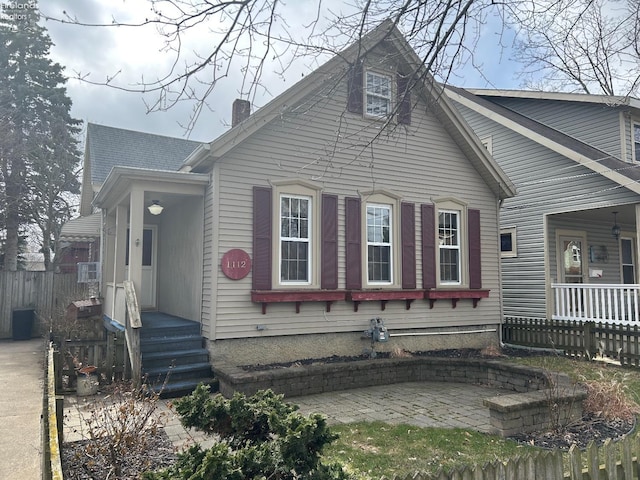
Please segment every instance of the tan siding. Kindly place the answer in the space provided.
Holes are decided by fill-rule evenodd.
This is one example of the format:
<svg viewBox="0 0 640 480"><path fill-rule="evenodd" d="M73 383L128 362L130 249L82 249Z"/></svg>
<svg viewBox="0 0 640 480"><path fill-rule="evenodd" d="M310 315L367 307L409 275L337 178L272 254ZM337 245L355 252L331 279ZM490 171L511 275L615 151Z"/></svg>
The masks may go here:
<svg viewBox="0 0 640 480"><path fill-rule="evenodd" d="M219 228L219 251L213 256L217 261L230 248L242 248L252 256L252 189L253 185L268 186L271 181L287 178L301 178L321 184L324 192L339 195L339 289L345 289L344 244L344 199L378 187L402 195L402 200L417 203L431 203L440 197L456 197L481 211L482 227L483 287L491 290L490 298L482 300L474 310L470 300L462 300L454 310L450 301L439 300L431 310L428 301L417 299L407 311L404 301L388 302L385 311L381 311L379 302L361 303L357 313L350 302L335 302L327 313L324 303L303 303L299 314L295 313L295 304L269 304L266 315L261 314L261 305L250 302L251 276L239 281L228 280L216 265L214 272L218 280L215 339L336 332L360 332L367 328L369 319L375 316L382 316L390 329L420 329L458 325L491 325L500 322L498 268L497 203L494 196L436 118L428 115L426 105L419 105L412 113L412 124L406 131L403 127L370 143L380 124L345 112L346 96L344 90L325 97L318 95L306 106L294 106L295 115L283 114L217 162L220 177ZM420 241L417 237L418 287L422 286ZM416 230L419 238L420 226L417 208L416 213ZM266 329L258 332L256 325L263 325Z"/></svg>

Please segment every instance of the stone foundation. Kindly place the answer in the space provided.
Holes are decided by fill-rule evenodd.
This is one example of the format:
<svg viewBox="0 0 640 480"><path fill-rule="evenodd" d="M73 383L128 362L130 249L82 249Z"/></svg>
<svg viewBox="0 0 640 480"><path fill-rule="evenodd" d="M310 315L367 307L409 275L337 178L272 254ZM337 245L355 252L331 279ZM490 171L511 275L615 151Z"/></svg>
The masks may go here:
<svg viewBox="0 0 640 480"><path fill-rule="evenodd" d="M371 352L371 339L364 336L362 332L348 332L346 333L333 333L279 336L270 336L210 341L209 348L211 361L214 366L220 363L230 365L266 365L275 363L335 356L358 356ZM374 344L374 352L391 352L398 349L412 352L451 349L481 349L491 345L497 345L499 341L498 333L499 325L482 325L462 328L433 328L416 331L390 331L391 336L388 342Z"/></svg>

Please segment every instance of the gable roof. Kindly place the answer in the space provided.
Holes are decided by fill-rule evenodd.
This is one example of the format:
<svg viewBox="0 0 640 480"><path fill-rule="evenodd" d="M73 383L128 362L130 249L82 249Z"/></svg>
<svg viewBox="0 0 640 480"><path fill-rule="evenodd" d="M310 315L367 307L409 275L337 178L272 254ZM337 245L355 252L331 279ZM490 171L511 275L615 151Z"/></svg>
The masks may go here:
<svg viewBox="0 0 640 480"><path fill-rule="evenodd" d="M516 192L515 186L487 151L448 98L442 94L442 89L425 70L421 60L402 35L391 20L387 20L356 42L334 57L243 121L207 145L201 146L186 159L182 169L187 172L200 167L208 162L214 162L266 125L295 108L298 103L307 96L326 85L329 80L335 82L345 80L351 66L384 41L394 46L400 55L400 59L417 70L416 77L421 79L417 87L417 92L427 99L432 110L476 169L483 180L499 198L513 197Z"/></svg>
<svg viewBox="0 0 640 480"><path fill-rule="evenodd" d="M203 143L200 142L111 127L97 124L89 123L87 127L87 134L85 160L85 169L89 167L91 185L102 184L109 173L114 166L120 166L167 170L177 170L187 156Z"/></svg>
<svg viewBox="0 0 640 480"><path fill-rule="evenodd" d="M640 193L640 167L636 164L630 164L610 154L514 111L474 94L467 90L456 87L448 86L444 89L448 97L493 121L502 125L566 157L636 193Z"/></svg>

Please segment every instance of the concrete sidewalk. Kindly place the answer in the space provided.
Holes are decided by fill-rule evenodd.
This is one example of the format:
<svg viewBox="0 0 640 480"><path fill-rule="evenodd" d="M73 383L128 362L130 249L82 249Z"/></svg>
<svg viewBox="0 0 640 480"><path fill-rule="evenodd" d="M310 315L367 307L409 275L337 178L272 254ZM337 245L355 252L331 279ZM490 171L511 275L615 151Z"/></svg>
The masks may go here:
<svg viewBox="0 0 640 480"><path fill-rule="evenodd" d="M44 342L41 338L23 341L0 340L0 479L25 480L37 480L42 478L42 464L41 419L43 404L44 360Z"/></svg>

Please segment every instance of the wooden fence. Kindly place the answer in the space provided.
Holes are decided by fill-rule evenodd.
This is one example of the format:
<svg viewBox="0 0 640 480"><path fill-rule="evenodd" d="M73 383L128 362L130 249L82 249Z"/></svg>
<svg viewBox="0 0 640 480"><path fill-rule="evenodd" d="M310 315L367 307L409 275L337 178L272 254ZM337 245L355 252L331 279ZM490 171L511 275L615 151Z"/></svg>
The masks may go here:
<svg viewBox="0 0 640 480"><path fill-rule="evenodd" d="M502 326L502 338L505 343L510 344L541 348L552 348L563 351L568 355L593 357L599 355L614 358L618 358L623 365L640 366L640 325L595 322L589 321L555 320L510 317L505 319Z"/></svg>
<svg viewBox="0 0 640 480"><path fill-rule="evenodd" d="M598 480L602 479L613 480L630 480L639 478L639 469L638 458L640 454L640 439L637 434L614 443L609 438L600 449L592 442L583 452L574 445L568 453L557 450L534 452L503 461L496 461L480 466L467 466L449 471L440 471L435 474L417 473L404 476L394 476L393 480L509 480Z"/></svg>
<svg viewBox="0 0 640 480"><path fill-rule="evenodd" d="M12 337L12 313L14 309L27 308L34 308L36 312L36 323L33 330L33 335L47 330L45 323L56 314L62 314L70 301L81 299L87 296L87 289L86 284L79 284L75 273L71 274L57 274L53 272L40 272L22 271L10 272L0 271L0 339Z"/></svg>

